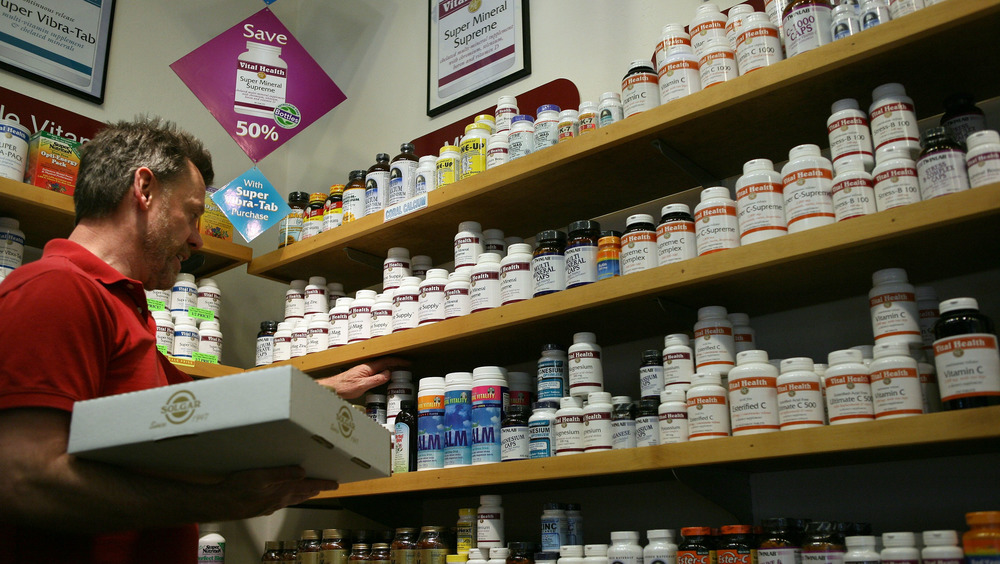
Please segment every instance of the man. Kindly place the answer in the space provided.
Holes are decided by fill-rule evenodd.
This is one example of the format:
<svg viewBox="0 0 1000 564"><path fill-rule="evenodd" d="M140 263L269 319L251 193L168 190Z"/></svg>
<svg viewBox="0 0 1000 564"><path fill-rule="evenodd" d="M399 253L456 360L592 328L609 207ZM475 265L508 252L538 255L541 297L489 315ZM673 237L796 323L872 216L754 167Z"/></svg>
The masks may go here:
<svg viewBox="0 0 1000 564"><path fill-rule="evenodd" d="M197 226L203 210L206 184L213 182L212 158L196 138L157 118L112 124L82 147L81 167L75 195L76 225L68 239L48 242L41 259L15 270L0 287L0 442L0 562L195 562L197 530L191 523L237 519L269 513L337 486L333 481L306 479L301 467L249 470L225 477L215 484L195 483L78 459L66 453L72 405L76 401L187 381L188 377L170 364L155 348L155 324L146 306L143 288L170 288L184 260L203 245ZM393 359L380 359L321 381L349 399L388 380Z"/></svg>

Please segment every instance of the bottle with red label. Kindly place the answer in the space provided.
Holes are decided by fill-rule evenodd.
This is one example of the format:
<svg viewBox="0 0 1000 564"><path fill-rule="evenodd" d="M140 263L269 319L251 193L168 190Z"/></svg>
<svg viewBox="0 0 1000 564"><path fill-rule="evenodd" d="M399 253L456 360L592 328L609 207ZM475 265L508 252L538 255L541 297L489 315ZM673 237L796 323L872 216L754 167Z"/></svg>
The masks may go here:
<svg viewBox="0 0 1000 564"><path fill-rule="evenodd" d="M919 314L914 286L909 283L906 270L898 268L886 268L873 273L873 287L869 293L870 315L876 344L895 342L907 344L922 345L922 341L919 323Z"/></svg>
<svg viewBox="0 0 1000 564"><path fill-rule="evenodd" d="M758 560L757 553L757 540L750 525L726 525L721 528L721 539L717 551L717 564L757 564Z"/></svg>
<svg viewBox="0 0 1000 564"><path fill-rule="evenodd" d="M687 402L689 437L690 441L710 439L730 436L730 421L726 390L722 385L721 375L697 373L692 376L691 388L687 392Z"/></svg>
<svg viewBox="0 0 1000 564"><path fill-rule="evenodd" d="M726 375L735 364L736 355L732 324L727 317L726 307L720 306L707 306L698 309L698 321L694 327L695 339L694 346L696 371L706 373L714 373Z"/></svg>
<svg viewBox="0 0 1000 564"><path fill-rule="evenodd" d="M805 144L794 147L789 153L789 162L781 169L788 234L835 223L835 216L832 199L833 169L829 160L821 156L820 148L813 144Z"/></svg>
<svg viewBox="0 0 1000 564"><path fill-rule="evenodd" d="M812 359L805 357L796 357L781 360L781 373L777 380L777 389L779 424L782 431L824 426L824 406L819 376L815 373Z"/></svg>
<svg viewBox="0 0 1000 564"><path fill-rule="evenodd" d="M874 346L874 359L870 365L871 373L870 377L875 420L898 418L923 414L923 401L917 361L909 355L909 346L904 343L879 343Z"/></svg>
<svg viewBox="0 0 1000 564"><path fill-rule="evenodd" d="M681 529L682 541L678 546L677 559L677 564L717 564L717 553L711 527L686 527Z"/></svg>
<svg viewBox="0 0 1000 564"><path fill-rule="evenodd" d="M660 105L660 95L657 72L652 68L650 60L646 59L639 59L631 62L629 70L622 80L622 99L624 119L654 108Z"/></svg>
<svg viewBox="0 0 1000 564"><path fill-rule="evenodd" d="M719 186L704 189L700 195L700 202L695 209L696 242L698 256L709 254L740 246L740 235L737 214L736 202L730 198L729 190L725 187Z"/></svg>
<svg viewBox="0 0 1000 564"><path fill-rule="evenodd" d="M622 275L626 275L654 268L658 265L656 234L656 229L652 216L647 214L636 214L628 217L626 221L627 228L621 239L620 267Z"/></svg>
<svg viewBox="0 0 1000 564"><path fill-rule="evenodd" d="M778 369L769 363L766 351L760 350L748 350L737 353L737 366L730 371L728 380L731 423L733 436L774 432L779 430L777 403L777 385Z"/></svg>
<svg viewBox="0 0 1000 564"><path fill-rule="evenodd" d="M934 327L935 340L933 344L939 389L944 407L949 410L1000 404L1000 356L997 339L991 319L980 312L977 300L973 298L955 298L941 302L939 307L940 317Z"/></svg>

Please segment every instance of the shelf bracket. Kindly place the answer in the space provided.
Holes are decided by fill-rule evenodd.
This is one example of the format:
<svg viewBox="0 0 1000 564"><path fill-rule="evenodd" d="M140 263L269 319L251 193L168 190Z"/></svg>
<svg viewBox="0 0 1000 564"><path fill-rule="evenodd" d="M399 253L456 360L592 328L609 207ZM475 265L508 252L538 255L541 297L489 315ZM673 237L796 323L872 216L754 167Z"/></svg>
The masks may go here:
<svg viewBox="0 0 1000 564"><path fill-rule="evenodd" d="M345 247L348 258L356 262L369 266L378 270L382 269L384 261L384 257L380 257L369 253L348 247Z"/></svg>
<svg viewBox="0 0 1000 564"><path fill-rule="evenodd" d="M723 185L720 179L703 168L678 151L673 148L661 139L657 138L650 143L667 159L691 176L703 187L719 186Z"/></svg>

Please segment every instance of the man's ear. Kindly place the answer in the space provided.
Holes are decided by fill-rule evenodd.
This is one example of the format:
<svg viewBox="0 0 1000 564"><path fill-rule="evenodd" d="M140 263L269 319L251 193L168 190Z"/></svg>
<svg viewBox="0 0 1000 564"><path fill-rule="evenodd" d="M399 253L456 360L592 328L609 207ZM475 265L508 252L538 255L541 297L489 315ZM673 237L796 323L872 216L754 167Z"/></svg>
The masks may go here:
<svg viewBox="0 0 1000 564"><path fill-rule="evenodd" d="M156 181L154 174L148 167L139 167L134 174L132 188L132 196L142 210L148 210L150 206L155 192L154 188Z"/></svg>

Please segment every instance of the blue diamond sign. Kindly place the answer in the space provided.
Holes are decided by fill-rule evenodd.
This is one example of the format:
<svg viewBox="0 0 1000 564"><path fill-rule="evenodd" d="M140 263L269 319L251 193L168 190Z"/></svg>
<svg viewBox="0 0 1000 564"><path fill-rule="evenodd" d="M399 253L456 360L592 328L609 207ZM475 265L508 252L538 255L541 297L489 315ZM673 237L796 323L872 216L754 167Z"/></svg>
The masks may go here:
<svg viewBox="0 0 1000 564"><path fill-rule="evenodd" d="M234 179L212 195L212 199L220 208L244 239L249 242L274 225L291 212L291 208L256 166Z"/></svg>

